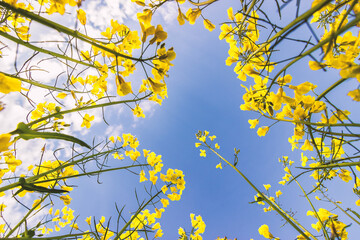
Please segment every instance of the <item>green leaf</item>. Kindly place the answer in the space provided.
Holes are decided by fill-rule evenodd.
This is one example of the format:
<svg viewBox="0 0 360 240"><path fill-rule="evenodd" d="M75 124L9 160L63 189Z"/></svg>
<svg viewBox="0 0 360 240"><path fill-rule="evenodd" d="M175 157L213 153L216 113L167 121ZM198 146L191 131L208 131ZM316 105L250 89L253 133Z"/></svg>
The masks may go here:
<svg viewBox="0 0 360 240"><path fill-rule="evenodd" d="M87 144L81 140L72 136L64 134L52 132L38 132L30 129L25 123L21 122L22 123L19 123L16 130L10 133L13 134L18 134L20 138L26 140L38 138L51 139L59 139L72 142L88 148L91 149L91 147Z"/></svg>

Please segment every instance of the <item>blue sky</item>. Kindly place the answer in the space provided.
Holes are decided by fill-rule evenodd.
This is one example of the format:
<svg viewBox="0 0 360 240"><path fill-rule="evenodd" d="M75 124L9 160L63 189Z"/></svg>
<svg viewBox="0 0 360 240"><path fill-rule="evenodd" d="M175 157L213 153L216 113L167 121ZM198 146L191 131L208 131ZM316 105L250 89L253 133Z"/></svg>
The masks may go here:
<svg viewBox="0 0 360 240"><path fill-rule="evenodd" d="M219 161L214 155L208 154L207 159L199 157L199 150L193 145L196 141L195 134L198 130L207 130L216 135L221 148L220 152L232 161L234 146L240 150L238 167L262 190L262 184L272 184L271 194L280 189L285 193L280 199L285 208L296 213L296 217L310 229L310 224L316 221L305 213L309 208L298 187L294 183L289 187L284 187L276 183L285 175L277 158L287 154L293 161L300 161L300 152L292 152L287 139L292 135L292 126L288 124L276 124L265 137L258 137L255 130L250 129L247 120L259 117L253 113L240 111L239 107L242 102L243 89L232 68L225 65L228 48L227 43L218 39L220 28L218 24L213 32L204 29L201 19L194 25L178 26L176 20L165 25L168 36L166 46L173 46L177 56L167 80L169 98L164 101L162 107L155 107L155 111L144 119L133 122L128 122L114 118L109 121L115 125L119 120L124 126L124 132L131 132L140 139L140 147L150 149L163 156L165 168L177 168L185 171L186 189L180 202L174 202L166 210L161 222L165 234L163 239L177 239L177 229L181 226L190 231L190 213L201 214L207 226L203 239L214 239L219 236L223 237L243 239L263 239L258 233L258 228L263 224L268 224L273 234L284 239L294 238L297 234L294 230L287 226L280 228L284 223L275 213L264 213L261 206L250 203L255 193L240 176L227 166L222 170L214 168ZM109 197L101 198L100 202L80 212L82 213L94 208L96 215L112 216L114 212L114 200L119 203L125 202L134 196L133 188L129 186L130 179L136 181L137 177L127 174L123 176L116 173L103 176L104 184L98 188L102 196L109 194ZM291 72L295 82L311 81L315 78L320 89L329 78L328 74L325 78L322 73L309 70L306 61L295 65ZM205 16L217 24L226 20L226 9L232 5L236 9L236 0L229 3L219 2L205 12ZM289 55L296 46L284 45L280 47ZM309 176L301 177L309 191L311 182ZM75 197L72 203L77 209L84 201ZM349 201L347 197L340 200L354 205L353 196ZM159 17L154 17L153 25L164 20ZM271 8L270 16L276 19L275 8ZM121 188L118 193L110 192L115 186ZM288 6L287 11L295 10L294 4ZM266 125L271 122L263 121L259 125ZM78 194L87 189L78 188ZM330 72L331 77L338 78L334 73ZM130 109L124 109L125 113L130 114ZM131 208L131 203L127 203L127 207ZM299 34L306 32L304 28ZM280 54L279 58L285 56Z"/></svg>
<svg viewBox="0 0 360 240"><path fill-rule="evenodd" d="M292 125L282 123L275 125L265 137L258 137L255 130L249 128L248 120L259 117L255 113L239 111L244 89L239 85L243 82L236 78L233 68L225 65L228 48L227 42L218 40L220 29L219 23L227 20L226 8L233 6L237 10L238 1L220 1L205 11L205 16L218 25L214 31L210 32L204 28L200 18L194 26L187 23L183 26L178 26L176 19L163 25L168 33L167 47L173 46L177 56L166 80L169 98L164 101L162 105L153 107L145 119L134 120L130 109L124 107L119 118L116 114L109 114L108 122L112 125L119 125L120 133L130 132L139 138L141 148L149 149L163 156L164 168L179 168L185 173L186 187L180 202L172 202L164 214L161 223L165 235L163 239L178 239L177 230L180 226L190 231L190 213L201 214L207 226L203 239L214 239L226 236L231 239L263 239L258 233L258 228L263 224L268 224L273 235L286 239L294 239L297 233L289 227L279 228L284 222L274 213L264 213L260 205L250 203L255 193L238 174L228 167L221 170L214 168L220 161L210 153L206 159L199 156L199 149L195 148L195 133L199 130L206 130L217 136L216 142L221 146L220 154L232 161L234 146L240 150L238 167L262 190L262 184L272 184L271 194L280 189L285 193L280 199L286 208L298 213L297 218L307 224L315 223L315 219L305 215L309 208L296 185L284 187L276 183L285 175L277 158L287 154L294 161L300 162L300 152L292 152L287 139L292 135ZM80 215L79 222L91 215L100 218L103 214L108 219L111 215L115 221L115 201L120 207L126 203L125 213L136 210L134 187L140 192L143 187L137 182L139 177L122 171L101 176L102 185L97 185L95 179L80 179L71 183L79 186L73 193L73 200L70 206ZM320 72L309 71L306 61L295 65L291 72L295 82L312 81L316 79L319 88L323 88L329 79L339 79L338 74L330 71L326 77ZM103 122L94 125L94 135L102 135L107 127ZM344 196L341 201L347 202L354 207L354 196ZM296 47L283 44L282 48L288 53ZM153 20L154 25L165 21L158 15ZM269 8L270 16L276 19L275 8ZM342 189L338 188L338 183L333 181L338 195ZM309 177L305 176L301 180L310 185ZM140 28L126 16L130 25ZM267 125L271 123L261 120L260 125ZM348 105L352 102L344 99L343 105ZM287 9L295 10L294 4L289 5ZM83 137L92 139L91 133ZM114 112L119 108L114 107L110 110ZM301 35L307 30L300 30Z"/></svg>
<svg viewBox="0 0 360 240"><path fill-rule="evenodd" d="M164 101L162 107L156 107L154 112L145 118L136 121L136 128L130 126L134 123L125 123L124 132L131 132L139 138L142 147L149 149L163 156L165 167L182 169L186 179L186 189L180 202L172 203L167 209L161 222L165 234L163 239L177 239L177 229L181 226L190 231L190 213L201 214L207 226L203 239L215 239L217 236L242 239L261 239L257 230L262 224L268 224L274 235L286 239L291 235L293 239L298 234L288 226L280 228L284 223L275 213L264 213L261 206L250 203L255 193L240 176L227 166L222 170L214 168L219 160L210 153L206 159L199 157L199 150L193 145L196 141L195 134L198 130L207 130L216 135L221 148L220 152L232 161L234 147L241 149L239 156L239 168L262 190L262 184L272 184L272 194L281 189L284 193L280 200L287 209L297 212L297 218L308 224L315 223L312 217L306 216L306 212L309 208L296 185L283 187L277 183L284 174L278 158L286 154L295 161L300 161L300 153L292 152L287 139L292 135L292 126L288 124L278 124L272 128L266 137L259 138L254 130L250 129L247 119L259 117L253 113L240 111L239 107L242 102L243 89L232 68L225 65L228 48L227 43L218 39L220 29L219 24L213 32L204 29L201 19L194 25L178 26L176 20L164 26L168 33L167 46L173 46L177 55L167 81L169 98ZM106 182L118 182L119 187L124 187L119 194L112 193L106 200L102 199L100 203L107 202L106 206L97 211L98 216L107 213L109 217L114 209L113 200L122 202L134 195L129 186L123 186L124 180L127 184L129 175L123 176L104 175L104 187ZM205 12L205 16L211 19L215 24L226 20L226 10L232 3L219 2ZM306 61L294 66L292 73L296 82L318 78L322 73L309 71ZM81 204L82 199L73 199L73 205ZM292 46L282 46L288 55ZM159 17L154 17L153 24L164 20ZM271 8L270 16L276 18L275 9ZM124 196L125 189L130 190L129 196ZM309 176L300 179L309 183ZM119 119L111 119L112 123L116 123ZM233 1L234 11L237 1ZM270 124L264 120L263 125ZM296 9L290 5L288 9ZM128 108L124 112L131 113ZM109 190L114 187L108 185Z"/></svg>

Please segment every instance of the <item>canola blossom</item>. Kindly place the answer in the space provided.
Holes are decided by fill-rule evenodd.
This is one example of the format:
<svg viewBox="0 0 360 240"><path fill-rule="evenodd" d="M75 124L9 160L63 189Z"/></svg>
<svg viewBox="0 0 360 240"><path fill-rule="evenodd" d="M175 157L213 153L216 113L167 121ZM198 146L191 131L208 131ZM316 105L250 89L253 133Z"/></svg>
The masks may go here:
<svg viewBox="0 0 360 240"><path fill-rule="evenodd" d="M265 183L261 186L256 186L254 179L239 162L242 152L235 147L230 161L226 156L227 146L222 145L220 136L212 135L216 130L196 132L195 147L198 159L217 157L215 167L220 176L230 168L251 187L253 193L247 193L250 202L267 214L275 213L294 232L290 239L352 239L351 230L360 228L359 211L338 201L338 195L331 195L334 180L351 189L347 194L360 198L359 135L358 112L340 104L340 98L346 98L356 105L360 100L360 2L353 0L313 0L303 9L298 1L296 14L284 26L269 18L264 1L241 0L236 8L230 7L218 16L213 16L206 11L222 1L162 0L157 1L139 0L129 1L137 12L134 16L138 27L129 27L113 18L104 29L94 30L83 0L2 0L0 4L0 56L10 67L0 71L0 115L6 106L1 100L16 96L24 102L24 109L28 110L26 119L18 119L17 127L0 134L0 197L3 201L0 206L0 238L21 238L128 239L168 238L162 228L162 217L175 201L180 201L186 188L185 176L187 169L166 168L166 159L151 150L141 148L139 137L121 129L121 133L95 137L92 141L74 132L81 130L84 134L102 121L107 125L106 114L114 106L123 107L131 117L144 118L148 116L145 110L148 102L160 105L169 97L167 81L179 50L169 46L166 23L154 23L156 14L168 5L173 7L179 27L199 24L213 34L218 27L221 34L214 36L229 46L225 63L235 74L242 89L242 99L238 111L252 112L247 121L254 134L262 139L270 137L279 130L274 126L290 125L292 129L288 134L288 147L278 161L282 173L277 185ZM143 192L134 194L137 202L135 209L116 208L115 216L96 218L90 210L87 216L78 215L72 205L78 178L99 178L108 172L133 173ZM206 233L206 219L196 213L191 213L188 224L179 223L178 239L202 240ZM301 216L289 210L282 200L287 193L285 185L298 190L308 203L308 211ZM304 62L313 73L330 72L337 76L337 81L329 81L320 86L315 79L297 79L295 65ZM255 238L277 239L281 231L259 219ZM280 55L284 51L283 44L297 44L301 45L292 56ZM15 205L24 210L13 214L21 216L17 222L9 221L9 207ZM287 4L274 0L279 20L286 15ZM27 152L37 153L36 162L29 162L21 147L27 141ZM48 31L51 38L40 41L36 34ZM53 64L59 72L54 75L46 68ZM45 141L43 147L33 144L38 140ZM306 215L313 222L309 225L302 218ZM294 152L299 153L298 159L287 156ZM360 207L360 199L352 204ZM214 20L223 17L220 25ZM300 34L297 29L307 29ZM72 20L73 26L64 20ZM219 236L217 240L230 238Z"/></svg>

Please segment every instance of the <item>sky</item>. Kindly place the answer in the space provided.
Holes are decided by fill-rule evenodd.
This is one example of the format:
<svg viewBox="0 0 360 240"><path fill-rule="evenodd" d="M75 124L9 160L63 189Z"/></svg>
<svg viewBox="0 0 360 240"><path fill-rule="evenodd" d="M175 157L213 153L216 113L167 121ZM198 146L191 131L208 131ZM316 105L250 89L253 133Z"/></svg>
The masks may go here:
<svg viewBox="0 0 360 240"><path fill-rule="evenodd" d="M288 139L292 134L292 125L281 123L273 126L265 137L259 137L254 129L249 128L248 120L259 117L254 113L241 111L239 107L243 102L242 97L244 90L240 85L242 83L233 72L233 68L225 65L228 48L227 42L219 40L220 23L227 20L226 9L231 6L235 9L239 5L238 1L219 1L205 11L205 15L216 25L216 29L211 33L203 27L201 19L194 25L178 26L176 19L176 8L169 4L153 18L153 25L162 23L168 34L166 46L173 46L177 55L170 70L167 82L169 99L164 100L162 106L144 104L146 119L135 119L129 108L116 106L110 108L106 115L110 127L99 119L93 127L91 132L73 129L81 138L90 139L94 136L102 137L129 132L137 136L140 142L140 148L149 149L162 156L165 168L181 169L185 173L186 188L180 201L171 203L160 221L164 232L164 239L177 239L179 226L190 231L190 213L202 216L206 224L204 239L213 239L226 236L231 239L263 239L258 233L258 228L263 224L268 224L272 233L283 239L295 238L297 233L288 226L280 227L285 223L274 212L264 213L261 206L257 204L249 204L254 198L255 193L238 174L229 167L225 167L221 170L214 167L220 162L218 158L210 154L205 158L199 157L199 149L195 148L195 133L199 130L206 130L217 136L221 154L231 161L233 157L234 146L240 150L238 168L261 189L263 184L272 184L271 195L280 189L285 194L279 198L284 207L296 213L296 217L308 227L316 220L305 214L309 207L296 185L284 186L278 184L284 174L278 158L285 155L296 161L300 161L300 152L292 152ZM115 201L120 207L125 203L127 212L136 210L134 187L140 192L143 188L138 183L138 177L127 172L116 172L102 175L101 180L102 184L97 184L95 179L78 179L74 184L78 186L72 193L72 202L70 206L80 215L79 219L84 219L90 215L98 217L115 217ZM108 23L113 18L139 29L135 19L136 9L133 4L110 0L98 2L84 2L84 7L94 28L88 27L90 33ZM336 72L328 72L326 76L308 69L307 62L303 61L293 67L291 74L297 82L317 80L320 90L325 87L328 80L339 78ZM24 119L18 108L9 104L8 113L12 113L15 119ZM287 6L289 17L285 15L279 25L294 16L295 2ZM338 194L352 190L338 187L338 182L333 180L334 190ZM354 196L344 196L342 200L355 208ZM15 127L13 122L1 127L1 132L11 131ZM288 54L297 47L284 44L281 48ZM276 9L269 4L269 16L276 19ZM20 103L14 94L3 101ZM309 176L300 178L308 187L311 182ZM351 107L352 102L344 99L342 105ZM296 34L301 34L307 30L302 29ZM80 122L73 117L74 125ZM262 120L261 125L271 124ZM39 140L38 147L43 143ZM355 84L349 81L348 85Z"/></svg>

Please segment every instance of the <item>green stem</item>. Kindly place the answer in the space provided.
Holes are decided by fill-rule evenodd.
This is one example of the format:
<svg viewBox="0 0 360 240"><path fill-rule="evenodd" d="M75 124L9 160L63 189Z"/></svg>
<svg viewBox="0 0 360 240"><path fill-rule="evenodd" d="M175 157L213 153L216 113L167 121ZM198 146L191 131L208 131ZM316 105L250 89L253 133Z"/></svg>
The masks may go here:
<svg viewBox="0 0 360 240"><path fill-rule="evenodd" d="M129 103L139 101L145 99L153 94L151 93L144 96L144 97L131 100L127 100L111 102L100 104L88 106L62 111L48 115L46 116L33 121L27 124L30 127L35 124L53 117L74 112L82 111L92 109L110 106L113 105L115 105L123 103Z"/></svg>
<svg viewBox="0 0 360 240"><path fill-rule="evenodd" d="M323 195L326 199L332 203L338 208L345 214L355 222L359 225L360 225L360 222L358 221L354 218L337 204L337 203L333 201L325 195L323 191L321 190L320 190Z"/></svg>
<svg viewBox="0 0 360 240"><path fill-rule="evenodd" d="M53 52L49 50L38 47L22 40L14 37L4 32L0 31L0 36L2 36L16 43L24 46L35 51L41 52L52 56L66 60L73 62L90 67L95 68L96 68L96 66L71 58L63 54L59 54L55 52Z"/></svg>
<svg viewBox="0 0 360 240"><path fill-rule="evenodd" d="M202 2L198 3L191 1L193 0L188 0L192 5L199 6L208 5L213 3L214 2L215 2L219 0L209 0Z"/></svg>
<svg viewBox="0 0 360 240"><path fill-rule="evenodd" d="M354 19L346 25L340 29L333 33L329 36L311 48L307 51L301 54L297 57L295 58L280 70L275 76L270 84L268 88L268 93L271 87L279 76L287 69L292 65L304 57L309 55L327 43L331 41L334 37L334 36L338 36L350 28L357 25L359 23L360 19L360 14L358 14L355 19Z"/></svg>
<svg viewBox="0 0 360 240"><path fill-rule="evenodd" d="M278 32L271 38L260 46L257 50L252 53L247 59L250 59L258 53L268 45L275 40L280 37L293 27L297 25L299 23L305 20L306 20L315 13L315 12L319 10L331 1L332 0L323 0L323 1L319 3L315 6L311 8L300 16L295 19L290 23L283 28L283 29Z"/></svg>
<svg viewBox="0 0 360 240"><path fill-rule="evenodd" d="M304 239L311 239L299 228L306 229L299 224L301 223L297 223L300 227L300 228L288 217L286 213L276 206L273 202L269 200L267 196L262 193L243 173L237 168L219 154L206 143L205 143L207 147L221 159L234 169L237 173L239 173L248 184L263 198L265 202L266 202L277 212L281 215L284 220L285 220L296 230L303 236L306 238Z"/></svg>
<svg viewBox="0 0 360 240"><path fill-rule="evenodd" d="M318 101L322 98L328 93L334 89L346 80L349 78L342 78L333 84L323 92L316 98L316 101Z"/></svg>
<svg viewBox="0 0 360 240"><path fill-rule="evenodd" d="M48 179L40 181L33 182L34 184L38 184L40 183L56 181L64 179L76 178L78 177L92 175L106 172L119 170L132 168L134 167L138 167L149 166L149 164L136 164L138 165L133 165L121 167L106 169L99 170L97 171L88 172L80 174L73 175L64 177L59 177L55 179Z"/></svg>
<svg viewBox="0 0 360 240"><path fill-rule="evenodd" d="M68 239L69 237L73 237L75 239L79 239L75 237L79 237L77 236L91 235L89 234L96 235L92 232L85 232L81 233L73 234L69 234L58 236L49 237L43 238L45 237L39 238L34 237L30 238L28 237L10 238L5 238L8 240L41 240L61 239Z"/></svg>
<svg viewBox="0 0 360 240"><path fill-rule="evenodd" d="M137 219L137 215L149 204L161 193L162 193L161 189L160 191L150 198L143 206L139 208L136 212L131 218L123 227L116 235L114 239L115 240L121 239L120 238L121 235L132 222L136 217Z"/></svg>
<svg viewBox="0 0 360 240"><path fill-rule="evenodd" d="M67 92L82 93L89 93L87 92L75 91L56 87L43 84L39 82L33 80L21 78L21 77L16 76L3 72L0 71L0 73L12 78L15 78L23 82L25 82L38 87L50 90L62 92Z"/></svg>
<svg viewBox="0 0 360 240"><path fill-rule="evenodd" d="M75 165L86 160L90 159L94 157L97 157L108 154L122 148L121 146L121 148L109 150L107 151L94 154L91 155L86 157L82 157L81 159L73 161L68 161L68 163L66 163L55 168L34 176L26 178L26 182L31 183L33 183L38 179L42 177L65 168L71 166ZM1 187L0 188L0 192L3 192L11 189L17 187L21 186L19 182L17 182ZM70 160L75 158L76 156L70 159ZM54 179L52 180L57 180L55 179Z"/></svg>
<svg viewBox="0 0 360 240"><path fill-rule="evenodd" d="M324 225L319 216L315 208L312 203L308 197L308 195L304 190L299 182L295 179L293 175L291 174L292 177L297 184L299 186L303 193L310 205L313 210L313 211L316 216L316 217L321 224L321 226L323 233L326 238L326 239L330 239Z"/></svg>
<svg viewBox="0 0 360 240"><path fill-rule="evenodd" d="M26 221L26 220L33 211L49 196L49 193L47 194L42 198L41 199L36 205L31 208L28 212L17 224L17 225L8 232L4 239L8 239L12 233L14 233L16 229L20 227L22 223Z"/></svg>
<svg viewBox="0 0 360 240"><path fill-rule="evenodd" d="M360 127L360 123L343 123L339 124L321 123L317 123L305 121L292 120L284 119L280 119L275 117L271 117L262 113L262 116L267 117L265 118L271 119L277 121L290 122L295 124L297 123L311 126L311 125L315 126L330 127L345 127L343 126L352 127Z"/></svg>
<svg viewBox="0 0 360 240"><path fill-rule="evenodd" d="M301 169L312 170L322 169L333 168L349 167L356 166L360 166L360 162L351 162L349 163L339 163L335 164L319 165L321 166L306 168L308 167L297 167Z"/></svg>
<svg viewBox="0 0 360 240"><path fill-rule="evenodd" d="M338 133L334 132L324 131L317 129L312 128L314 127L308 126L311 130L322 133L322 134L327 135L334 135L339 136L352 137L359 138L360 136L360 134L354 134Z"/></svg>

